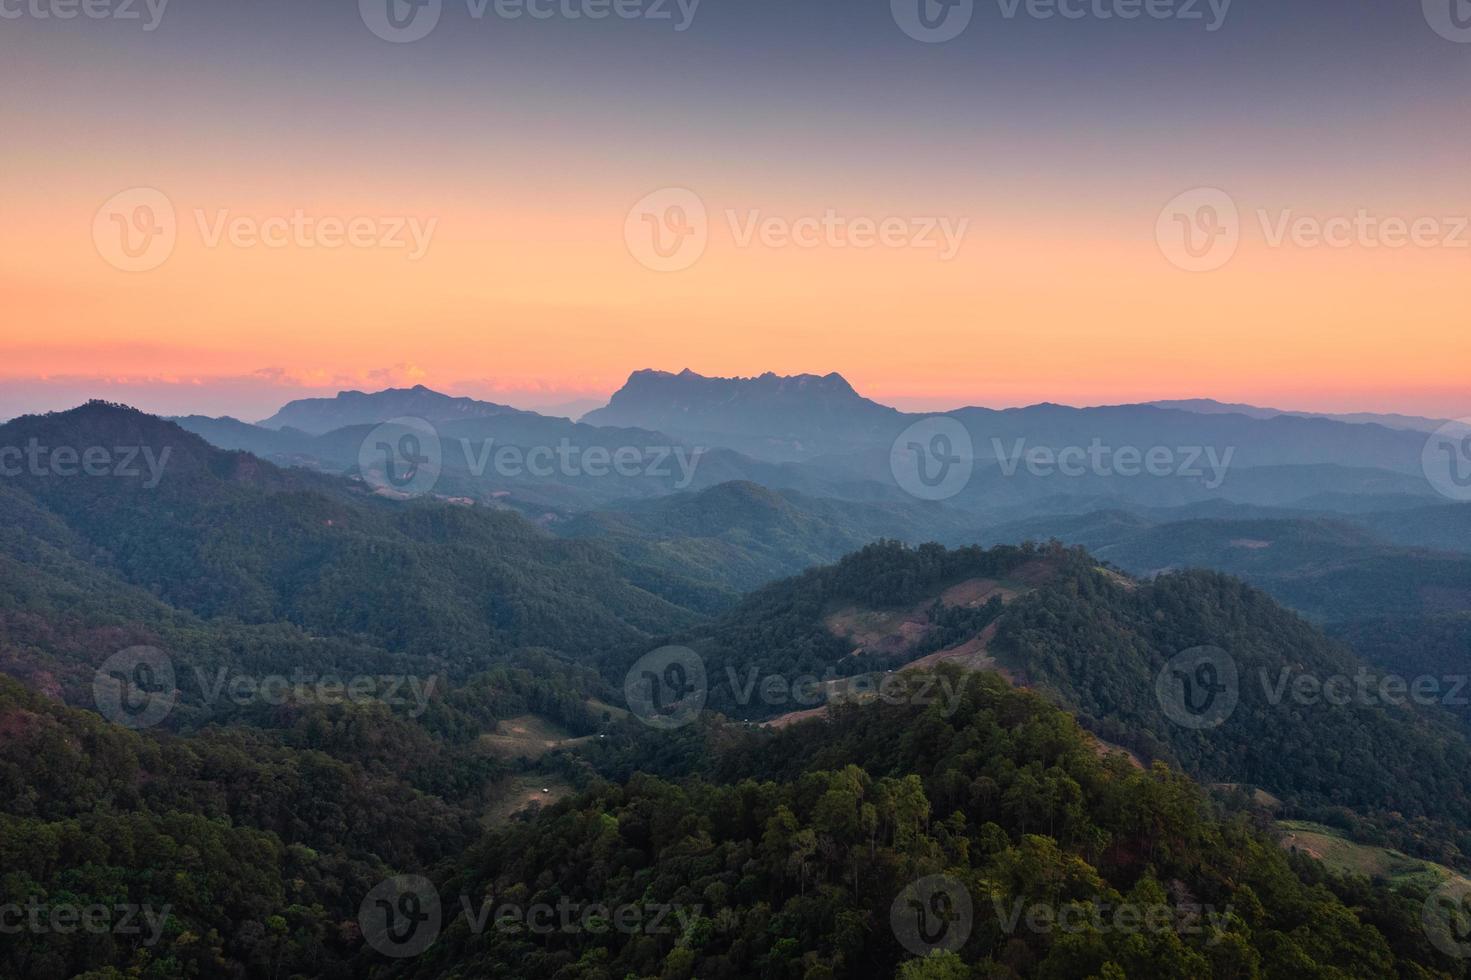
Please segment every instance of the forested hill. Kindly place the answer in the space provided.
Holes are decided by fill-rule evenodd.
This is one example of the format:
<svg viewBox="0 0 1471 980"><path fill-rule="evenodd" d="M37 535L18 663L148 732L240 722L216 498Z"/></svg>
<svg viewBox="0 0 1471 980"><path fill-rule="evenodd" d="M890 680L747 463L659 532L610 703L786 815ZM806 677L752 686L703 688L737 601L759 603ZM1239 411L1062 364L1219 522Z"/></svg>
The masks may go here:
<svg viewBox="0 0 1471 980"><path fill-rule="evenodd" d="M445 657L472 670L521 646L547 646L575 654L680 628L701 619L692 609L710 601L700 586L622 558L597 542L557 539L512 513L429 500L398 503L372 497L361 483L277 468L246 453L220 451L171 423L120 406L93 403L68 412L25 417L0 426L0 445L71 450L69 467L23 465L0 486L0 573L17 581L5 594L19 612L48 599L26 584L37 570L53 576L59 589L80 578L91 582L83 604L97 609L96 624L129 620L142 594L199 618L265 627L291 625L317 636L336 637L418 656ZM81 472L76 458L90 449L100 450L108 461L91 475Z"/></svg>
<svg viewBox="0 0 1471 980"><path fill-rule="evenodd" d="M831 720L773 733L700 727L667 736L697 744L695 771L601 785L525 824L499 831L426 880L405 883L422 905L437 908L431 944L405 945L387 974L415 978L506 976L590 980L624 977L706 978L1124 978L1362 978L1454 976L1462 966L1429 945L1417 918L1425 895L1325 879L1319 866L1290 856L1240 822L1215 818L1191 781L1160 766L1139 772L1116 755L1104 761L1075 722L1034 695L1014 690L994 675L965 676L951 666L944 676L965 691L956 706L918 704L919 674L892 701L840 707ZM527 909L568 909L608 928L529 930ZM1099 909L1098 925L1059 926L1047 915L1089 915Z"/></svg>
<svg viewBox="0 0 1471 980"><path fill-rule="evenodd" d="M863 548L837 562L764 587L750 594L739 606L713 621L672 637L697 652L710 679L709 707L735 717L765 718L783 714L800 705L741 689L746 678L777 679L789 685L798 677L850 678L895 668L984 628L999 613L999 602L979 601L947 606L940 597L947 587L970 582L1008 582L1017 589L1028 588L1019 579L1045 579L1066 562L1088 562L1085 555L1034 546L948 549L933 543L912 548L895 541L882 541ZM621 676L639 650L629 649L604 661L608 676Z"/></svg>
<svg viewBox="0 0 1471 980"><path fill-rule="evenodd" d="M461 737L488 713L523 711L538 684L531 674L498 673L417 721L348 706L311 708L284 732L228 727L181 738L126 731L0 680L0 897L59 896L87 906L129 903L149 911L146 929L106 937L26 935L0 946L0 972L7 976L474 977L574 978L923 977L1456 977L1463 965L1435 950L1419 926L1425 893L1328 878L1315 862L1291 857L1241 821L1218 818L1190 781L1161 767L1141 772L1116 755L1103 760L1072 718L993 675L966 675L946 666L943 679L963 693L956 704L924 703L917 673L886 702L841 706L829 721L776 733L728 727L709 718L682 731L655 733L629 721L579 755L594 774L583 792L527 821L477 830L477 787L487 762ZM374 896L396 897L406 886L421 900L413 919L382 931ZM594 926L569 930L534 928L547 910ZM944 913L940 920L915 919L917 906Z"/></svg>
<svg viewBox="0 0 1471 980"><path fill-rule="evenodd" d="M212 724L180 738L159 728L135 731L0 678L0 906L28 911L33 905L135 910L125 930L8 930L0 942L0 976L41 980L199 977L203 978L366 977L371 970L355 920L363 895L395 870L422 869L457 859L479 834L500 785L517 770L477 746L477 733L532 710L547 713L575 726L586 694L575 682L554 676L555 664L532 661L524 668L497 668L454 690L436 690L421 713L365 701L295 699L254 713L251 724Z"/></svg>
<svg viewBox="0 0 1471 980"><path fill-rule="evenodd" d="M708 707L738 719L801 718L806 710L841 698L842 684L881 676L914 662L946 662L1003 672L1015 683L1040 690L1108 741L1182 767L1204 782L1241 784L1266 790L1286 802L1290 813L1330 823L1361 839L1381 842L1464 867L1471 861L1471 836L1461 822L1471 807L1471 745L1450 714L1437 705L1373 698L1383 673L1265 594L1232 578L1209 572L1174 573L1143 584L1101 567L1084 552L1052 546L945 549L932 544L913 549L893 542L872 545L834 565L759 590L729 615L677 638L701 658L709 683ZM1219 649L1232 670L1230 714L1207 727L1173 720L1157 685L1176 658L1197 648ZM1321 694L1323 684L1350 683L1368 669L1372 694L1340 704ZM838 691L819 700L794 698L799 678L818 678ZM604 673L627 669L626 657Z"/></svg>
<svg viewBox="0 0 1471 980"><path fill-rule="evenodd" d="M633 562L667 569L669 573L728 593L730 607L745 593L815 566L825 565L880 539L897 539L915 544L965 532L966 519L938 504L926 502L864 503L808 495L791 489L777 490L746 481L729 481L700 491L686 492L579 515L555 528L562 536L603 541Z"/></svg>
<svg viewBox="0 0 1471 980"><path fill-rule="evenodd" d="M1196 571L1163 575L1146 584L1098 573L1076 572L1015 601L1001 620L990 650L1021 682L1046 692L1111 741L1178 764L1204 782L1239 783L1266 789L1309 816L1337 825L1355 835L1465 866L1471 858L1471 837L1463 822L1471 807L1471 747L1445 708L1400 694L1380 695L1384 668L1370 667L1348 648L1250 586L1218 573ZM1236 704L1224 716L1197 727L1172 720L1156 686L1161 675L1178 655L1204 646L1221 652L1212 656L1236 675L1229 683ZM1368 678L1361 696L1356 677Z"/></svg>

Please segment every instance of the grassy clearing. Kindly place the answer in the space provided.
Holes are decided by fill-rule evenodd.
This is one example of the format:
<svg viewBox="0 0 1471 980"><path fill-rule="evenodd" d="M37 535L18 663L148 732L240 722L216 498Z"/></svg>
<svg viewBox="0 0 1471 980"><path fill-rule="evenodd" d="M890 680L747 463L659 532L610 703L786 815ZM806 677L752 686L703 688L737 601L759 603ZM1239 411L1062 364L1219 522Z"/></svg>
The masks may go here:
<svg viewBox="0 0 1471 980"><path fill-rule="evenodd" d="M625 708L608 703L595 698L589 698L587 702L588 707L601 719L605 714L615 720L624 720L630 717L630 712Z"/></svg>
<svg viewBox="0 0 1471 980"><path fill-rule="evenodd" d="M1444 866L1412 857L1395 850L1353 842L1331 827L1304 821L1287 820L1276 823L1282 847L1308 854L1320 860L1332 870L1385 879L1397 888L1412 884L1433 888L1451 877L1461 877Z"/></svg>
<svg viewBox="0 0 1471 980"><path fill-rule="evenodd" d="M514 777L498 788L500 794L497 800L486 813L485 821L487 825L501 824L522 813L537 807L548 806L573 794L573 789L569 783L557 776L533 773Z"/></svg>
<svg viewBox="0 0 1471 980"><path fill-rule="evenodd" d="M529 714L499 722L496 732L482 735L479 742L484 750L501 758L537 760L552 750L577 746L593 740L597 736L571 737L569 732L554 722L538 715Z"/></svg>

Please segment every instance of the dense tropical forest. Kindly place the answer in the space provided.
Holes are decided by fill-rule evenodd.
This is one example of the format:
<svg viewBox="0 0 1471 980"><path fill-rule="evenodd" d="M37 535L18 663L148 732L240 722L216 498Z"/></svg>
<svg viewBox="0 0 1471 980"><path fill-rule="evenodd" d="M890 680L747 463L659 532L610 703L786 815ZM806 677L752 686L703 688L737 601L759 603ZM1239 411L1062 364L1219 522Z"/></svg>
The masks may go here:
<svg viewBox="0 0 1471 980"><path fill-rule="evenodd" d="M714 977L981 976L1358 977L1456 975L1457 965L1428 944L1417 919L1424 895L1331 878L1310 862L1292 859L1243 819L1219 816L1192 782L1160 765L1142 771L1098 748L1065 714L989 675L972 682L949 718L938 705L843 705L829 721L775 733L730 728L713 721L677 735L662 772L617 779L618 753L588 758L585 790L531 818L483 833L476 828L473 786L487 775L456 764L451 740L370 712L329 712L272 735L234 728L178 739L130 734L4 683L4 897L169 910L160 938L32 935L6 944L6 971L21 976L338 976ZM422 872L442 902L443 932L418 957L400 959L369 947L357 926L361 903L386 877ZM914 958L894 932L890 908L908 883L937 875L961 885L972 903L963 943ZM508 908L635 909L638 929L513 929ZM1032 930L1004 912L1078 906L1078 927ZM1115 909L1159 911L1168 927L1118 926ZM486 902L503 914L485 925Z"/></svg>

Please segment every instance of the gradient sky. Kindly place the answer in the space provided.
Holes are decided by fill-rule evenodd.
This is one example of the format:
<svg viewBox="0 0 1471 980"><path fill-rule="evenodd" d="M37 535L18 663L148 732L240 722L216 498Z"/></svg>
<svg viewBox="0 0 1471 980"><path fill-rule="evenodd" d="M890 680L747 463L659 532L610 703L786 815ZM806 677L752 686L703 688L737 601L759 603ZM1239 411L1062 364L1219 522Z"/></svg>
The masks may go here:
<svg viewBox="0 0 1471 980"><path fill-rule="evenodd" d="M685 32L670 21L472 18L464 0L445 0L438 27L418 42L392 45L371 34L352 2L170 0L155 31L134 20L35 17L56 0L1 0L0 56L0 417L102 395L153 410L263 417L290 396L414 383L538 408L603 397L643 366L720 375L841 371L865 395L915 408L1062 402L1088 404L1198 396L1299 408L1471 416L1471 229L1459 248L1277 247L1266 239L1257 213L1445 220L1471 214L1471 46L1438 35L1417 0L1236 0L1217 32L1196 21L1006 18L1000 0L977 0L971 26L947 44L922 44L899 30L887 0L702 0ZM831 211L846 217L967 220L968 231L949 262L930 249L740 246L725 212L794 220ZM413 262L402 249L210 246L198 225L221 214L258 220L299 211L314 218L435 221L427 254ZM1226 267L1205 274L1177 269L1155 241L1162 207L1197 186L1226 189L1242 213L1241 248ZM663 274L641 266L624 240L625 219L637 200L666 186L693 189L708 211L709 247L692 268ZM163 192L177 213L177 243L164 264L144 273L113 268L94 241L94 218L112 195L139 186Z"/></svg>

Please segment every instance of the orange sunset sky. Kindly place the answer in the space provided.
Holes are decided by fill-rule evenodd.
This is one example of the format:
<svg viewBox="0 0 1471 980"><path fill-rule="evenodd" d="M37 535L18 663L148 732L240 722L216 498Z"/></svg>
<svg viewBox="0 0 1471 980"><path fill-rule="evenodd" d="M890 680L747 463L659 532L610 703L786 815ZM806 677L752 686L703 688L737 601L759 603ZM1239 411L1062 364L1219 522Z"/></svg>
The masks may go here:
<svg viewBox="0 0 1471 980"><path fill-rule="evenodd" d="M149 35L110 24L6 23L0 77L17 97L0 108L6 178L0 190L0 415L64 407L92 393L152 410L263 417L289 397L414 383L534 408L603 399L639 367L729 375L839 371L867 396L912 409L1209 397L1296 409L1469 415L1471 231L1431 247L1273 245L1260 217L1372 215L1446 222L1471 211L1465 173L1471 46L1455 46L1410 23L1391 74L1388 53L1345 74L1329 52L1297 65L1263 56L1251 21L1136 68L1135 36L1100 32L1095 62L1073 56L1090 35L1031 25L1012 43L979 31L971 48L919 45L876 20L835 35L813 17L761 34L767 4L709 12L686 33L597 35L589 25L515 25L520 46L444 32L416 45L384 45L347 13L258 26L236 11L229 37L181 4ZM947 261L931 248L741 245L728 213L792 220L833 212L846 218L965 221L959 251ZM258 222L299 212L309 217L434 223L422 258L384 247L249 246L208 241L207 225L221 215ZM1155 237L1162 207L1192 187L1222 187L1240 208L1240 249L1222 269L1198 274L1173 265ZM662 187L691 188L707 208L709 247L680 272L652 272L631 253L624 224L635 201ZM173 205L178 240L159 267L134 273L112 266L93 236L99 207L128 188L154 188ZM655 51L684 81L648 85ZM238 55L239 31L257 32L259 59ZM1364 37L1300 34L1362 50ZM1052 71L1028 80L1015 74L1041 57Z"/></svg>

